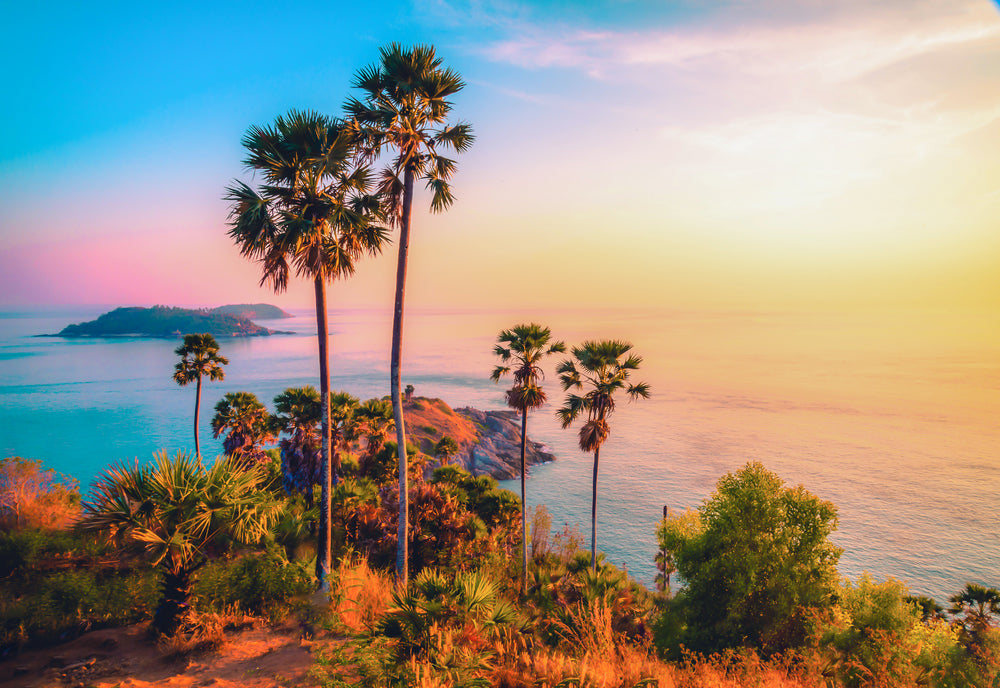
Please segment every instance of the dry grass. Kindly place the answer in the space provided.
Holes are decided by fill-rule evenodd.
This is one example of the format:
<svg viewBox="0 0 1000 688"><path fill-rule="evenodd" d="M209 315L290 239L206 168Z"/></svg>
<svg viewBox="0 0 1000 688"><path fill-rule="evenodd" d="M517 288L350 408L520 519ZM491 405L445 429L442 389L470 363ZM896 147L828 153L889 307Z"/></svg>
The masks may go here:
<svg viewBox="0 0 1000 688"><path fill-rule="evenodd" d="M362 558L355 561L341 561L335 573L336 587L332 594L331 610L348 633L357 634L371 629L390 604L393 584L389 576L370 568L366 559Z"/></svg>
<svg viewBox="0 0 1000 688"><path fill-rule="evenodd" d="M827 682L819 671L779 659L772 662L763 660L753 653L716 655L707 658L690 654L681 664L669 664L659 660L649 648L621 644L599 650L593 646L575 656L551 649L498 648L498 656L502 661L492 674L492 685L498 688L554 688L558 686L578 688L632 688L636 686L656 686L660 688L827 688Z"/></svg>
<svg viewBox="0 0 1000 688"><path fill-rule="evenodd" d="M231 610L223 613L209 613L191 612L185 619L183 625L174 636L161 636L157 642L158 649L165 658L170 659L181 657L194 652L201 652L221 649L227 643L226 630L240 630L261 625L262 620L235 610Z"/></svg>

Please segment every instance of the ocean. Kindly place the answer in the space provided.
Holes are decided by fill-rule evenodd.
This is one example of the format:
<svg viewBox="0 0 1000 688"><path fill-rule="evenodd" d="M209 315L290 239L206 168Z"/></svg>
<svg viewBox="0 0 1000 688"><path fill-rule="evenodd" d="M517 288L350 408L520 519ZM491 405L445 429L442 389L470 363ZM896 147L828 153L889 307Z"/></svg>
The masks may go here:
<svg viewBox="0 0 1000 688"><path fill-rule="evenodd" d="M650 587L654 581L655 530L663 509L695 508L712 493L717 479L751 461L760 461L790 484L799 484L839 507L840 524L833 540L844 549L839 572L852 579L867 571L880 580L891 576L906 581L913 593L929 595L943 603L968 581L1000 586L1000 314L925 312L702 312L654 309L490 311L414 309L406 313L403 384L414 384L417 396L440 397L454 407L503 408L503 387L489 381L496 333L519 322L540 321L571 346L586 339L629 339L645 360L633 379L650 383L652 398L619 405L611 421L611 435L601 452L597 543L608 559ZM0 455L41 459L45 466L76 477L84 488L111 462L149 459L155 450L192 450L193 386L181 388L171 380L178 340L132 338L71 340L37 337L95 317L109 308L0 311ZM260 323L296 335L219 340L229 361L224 382L204 383L200 431L203 455L222 451L209 426L214 404L228 391L251 391L267 404L285 387L318 383L314 313L303 308L292 319ZM552 362L546 367L549 405L528 417L529 435L554 451L558 461L529 470L528 505L546 504L555 528L577 524L588 545L592 457L578 450L576 427L563 431L553 415L562 398ZM331 310L332 386L364 399L388 394L388 356L391 315L388 310Z"/></svg>

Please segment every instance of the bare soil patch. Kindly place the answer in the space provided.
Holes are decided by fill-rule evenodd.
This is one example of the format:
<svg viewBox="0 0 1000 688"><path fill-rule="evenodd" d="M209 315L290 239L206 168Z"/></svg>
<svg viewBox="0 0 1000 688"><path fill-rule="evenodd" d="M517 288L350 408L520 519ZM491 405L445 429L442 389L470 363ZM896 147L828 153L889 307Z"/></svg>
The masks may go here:
<svg viewBox="0 0 1000 688"><path fill-rule="evenodd" d="M69 643L51 648L26 652L0 664L0 685L12 688L60 688L64 686L103 688L191 688L209 686L221 688L235 687L266 688L285 686L307 687L317 685L307 674L314 661L311 650L316 641L303 639L299 626L272 627L268 626L226 632L225 642L218 648L170 657L147 635L148 623L135 626L91 632Z"/></svg>

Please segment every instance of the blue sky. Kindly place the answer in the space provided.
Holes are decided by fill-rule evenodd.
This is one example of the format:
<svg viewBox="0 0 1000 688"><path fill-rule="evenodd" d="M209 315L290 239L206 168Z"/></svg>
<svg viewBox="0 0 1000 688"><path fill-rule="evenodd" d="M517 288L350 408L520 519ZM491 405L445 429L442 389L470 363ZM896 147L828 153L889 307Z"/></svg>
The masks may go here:
<svg viewBox="0 0 1000 688"><path fill-rule="evenodd" d="M879 299L886 303L959 299L996 302L1000 240L1000 13L988 0L685 2L626 1L599 3L427 2L159 5L62 3L11 7L0 31L7 100L0 136L0 303L116 303L124 292L139 302L207 303L268 297L226 239L224 185L242 174L240 136L292 107L338 113L355 70L376 60L381 44L429 42L469 83L456 100L456 114L474 125L478 143L459 162L455 207L445 215L419 217L412 298L427 305L535 303L554 306L583 297L613 303L749 305ZM379 304L391 290L391 258L385 256L344 287L343 300ZM278 300L308 304L310 291L298 284ZM616 291L595 286L594 272L615 283Z"/></svg>

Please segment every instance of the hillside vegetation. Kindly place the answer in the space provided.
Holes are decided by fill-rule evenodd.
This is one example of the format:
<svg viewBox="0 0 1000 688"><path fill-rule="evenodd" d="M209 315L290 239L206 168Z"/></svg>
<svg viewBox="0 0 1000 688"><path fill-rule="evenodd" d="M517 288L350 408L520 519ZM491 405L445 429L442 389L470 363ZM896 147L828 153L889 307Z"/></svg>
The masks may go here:
<svg viewBox="0 0 1000 688"><path fill-rule="evenodd" d="M172 338L187 333L206 333L221 337L265 336L284 333L257 325L247 317L214 310L195 310L164 306L155 306L150 308L136 307L121 307L102 315L95 320L67 326L55 336L71 338L76 337L96 337L139 336Z"/></svg>

